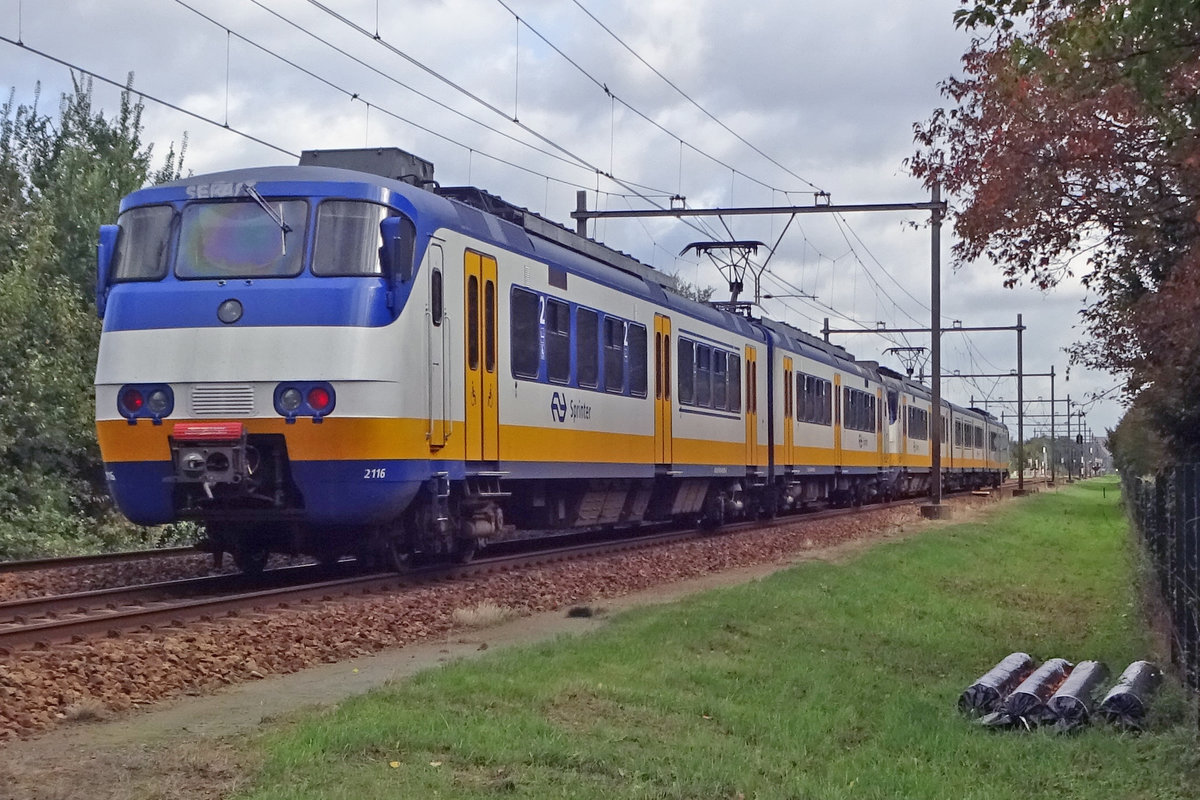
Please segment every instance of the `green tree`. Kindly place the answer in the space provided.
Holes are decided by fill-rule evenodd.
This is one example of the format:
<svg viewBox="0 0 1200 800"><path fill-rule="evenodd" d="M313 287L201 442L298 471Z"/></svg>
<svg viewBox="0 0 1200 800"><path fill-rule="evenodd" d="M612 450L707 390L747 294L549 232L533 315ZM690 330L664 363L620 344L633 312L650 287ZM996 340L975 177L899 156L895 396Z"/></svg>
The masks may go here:
<svg viewBox="0 0 1200 800"><path fill-rule="evenodd" d="M1128 400L1144 394L1145 410L1177 458L1200 457L1200 407L1189 399L1200 393L1200 345L1195 318L1200 311L1200 6L1193 0L971 0L956 15L958 24L979 32L963 59L964 75L944 82L943 93L953 104L916 127L917 152L910 162L914 173L930 182L940 181L954 200L955 258L960 266L984 257L1002 267L1009 285L1025 280L1046 289L1072 274L1080 275L1092 298L1081 314L1089 336L1071 349L1075 362L1124 374Z"/></svg>
<svg viewBox="0 0 1200 800"><path fill-rule="evenodd" d="M151 170L152 146L141 143L141 104L134 101L128 88L122 94L118 113L110 119L93 106L91 82L73 78L73 91L63 96L56 119L39 112L40 90L31 106L14 106L15 90L0 111L0 328L5 340L0 352L0 556L9 557L110 546L130 533L110 511L94 430L93 376L100 326L93 309L96 231L99 225L115 219L120 197L144 185L178 176L182 158L171 149L159 170Z"/></svg>
<svg viewBox="0 0 1200 800"><path fill-rule="evenodd" d="M1163 445L1153 426L1148 419L1143 402L1135 402L1127 411L1114 430L1108 432L1108 440L1115 466L1122 471L1134 476L1151 475L1164 463Z"/></svg>
<svg viewBox="0 0 1200 800"><path fill-rule="evenodd" d="M679 272L667 274L671 282L670 286L666 287L674 293L697 302L704 303L710 302L715 291L713 287L693 284L682 278Z"/></svg>

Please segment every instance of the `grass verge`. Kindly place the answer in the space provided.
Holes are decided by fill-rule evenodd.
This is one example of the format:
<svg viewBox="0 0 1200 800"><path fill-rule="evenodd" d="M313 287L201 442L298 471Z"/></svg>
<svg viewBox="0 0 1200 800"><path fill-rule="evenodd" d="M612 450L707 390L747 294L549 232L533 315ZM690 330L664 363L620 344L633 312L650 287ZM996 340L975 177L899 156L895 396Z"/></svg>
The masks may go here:
<svg viewBox="0 0 1200 800"><path fill-rule="evenodd" d="M1099 658L1118 671L1131 660L1151 655L1133 581L1133 568L1115 482L1093 481L1011 504L984 521L938 527L920 537L880 546L845 564L809 563L748 585L707 593L670 606L626 613L603 632L435 670L260 737L262 770L244 798L496 797L637 798L1194 798L1200 771L1180 692L1169 686L1156 704L1152 733L1136 737L1096 728L1071 737L991 732L972 726L955 712L955 700L968 683L1013 649L1036 657Z"/></svg>

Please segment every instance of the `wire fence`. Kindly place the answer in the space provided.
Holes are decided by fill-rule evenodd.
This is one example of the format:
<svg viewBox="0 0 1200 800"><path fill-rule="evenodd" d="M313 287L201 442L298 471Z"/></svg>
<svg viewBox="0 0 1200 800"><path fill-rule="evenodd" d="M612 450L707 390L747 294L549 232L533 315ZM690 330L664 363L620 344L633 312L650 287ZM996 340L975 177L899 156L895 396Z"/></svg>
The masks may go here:
<svg viewBox="0 0 1200 800"><path fill-rule="evenodd" d="M1200 464L1190 464L1162 470L1154 478L1122 477L1123 498L1128 512L1141 538L1153 568L1161 597L1172 626L1171 656L1181 676L1193 694L1200 693Z"/></svg>

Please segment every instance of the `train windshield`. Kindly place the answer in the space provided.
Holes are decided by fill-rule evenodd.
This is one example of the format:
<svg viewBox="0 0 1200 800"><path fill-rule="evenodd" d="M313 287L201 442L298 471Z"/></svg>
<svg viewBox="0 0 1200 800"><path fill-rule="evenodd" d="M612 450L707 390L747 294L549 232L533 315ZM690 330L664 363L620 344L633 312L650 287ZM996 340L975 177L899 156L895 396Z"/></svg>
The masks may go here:
<svg viewBox="0 0 1200 800"><path fill-rule="evenodd" d="M118 220L120 230L115 257L112 277L112 281L139 281L158 280L166 276L168 245L174 212L172 206L149 206L131 209L121 214Z"/></svg>
<svg viewBox="0 0 1200 800"><path fill-rule="evenodd" d="M227 202L189 203L182 215L179 246L175 269L177 277L191 279L290 277L299 274L303 265L304 245L308 223L307 202L300 200L275 200L252 198Z"/></svg>
<svg viewBox="0 0 1200 800"><path fill-rule="evenodd" d="M323 202L319 207L312 270L314 274L325 276L379 276L383 274L380 258L382 242L380 223L390 212L385 206L364 202L332 200Z"/></svg>

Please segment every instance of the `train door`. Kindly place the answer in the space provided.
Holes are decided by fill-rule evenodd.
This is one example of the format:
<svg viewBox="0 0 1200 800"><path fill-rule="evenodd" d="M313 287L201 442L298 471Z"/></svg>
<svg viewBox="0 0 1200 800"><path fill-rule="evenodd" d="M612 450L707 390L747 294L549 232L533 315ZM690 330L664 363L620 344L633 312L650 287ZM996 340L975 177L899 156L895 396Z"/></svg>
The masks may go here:
<svg viewBox="0 0 1200 800"><path fill-rule="evenodd" d="M793 378L793 359L785 356L783 360L783 379L784 393L783 406L784 410L783 429L783 463L788 466L795 464L794 452L795 386Z"/></svg>
<svg viewBox="0 0 1200 800"><path fill-rule="evenodd" d="M654 433L656 462L662 464L671 464L673 460L672 435L671 368L671 320L667 317L656 313L654 321L655 349L655 422Z"/></svg>
<svg viewBox="0 0 1200 800"><path fill-rule="evenodd" d="M840 374L835 374L833 379L834 437L834 465L841 467L843 462L842 431L842 403L841 380Z"/></svg>
<svg viewBox="0 0 1200 800"><path fill-rule="evenodd" d="M751 466L757 466L757 430L758 426L757 413L757 350L751 346L745 346L745 371L747 387L746 398L746 465Z"/></svg>
<svg viewBox="0 0 1200 800"><path fill-rule="evenodd" d="M498 439L498 384L496 352L497 326L497 261L492 257L468 251L465 254L465 325L466 331L465 386L466 460L497 460L499 456Z"/></svg>
<svg viewBox="0 0 1200 800"><path fill-rule="evenodd" d="M427 318L428 388L428 424L427 431L430 448L436 450L444 446L449 436L448 396L446 390L447 370L444 299L443 252L439 245L433 243L428 250L429 278L429 300Z"/></svg>

